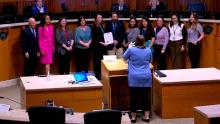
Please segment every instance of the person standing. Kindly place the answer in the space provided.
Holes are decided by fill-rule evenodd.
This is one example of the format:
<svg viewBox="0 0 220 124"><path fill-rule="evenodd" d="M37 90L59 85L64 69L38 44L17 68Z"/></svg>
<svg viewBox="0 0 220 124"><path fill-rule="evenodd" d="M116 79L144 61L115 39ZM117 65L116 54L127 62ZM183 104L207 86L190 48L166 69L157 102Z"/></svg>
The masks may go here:
<svg viewBox="0 0 220 124"><path fill-rule="evenodd" d="M171 21L168 27L169 27L169 32L170 36L169 41L170 39L170 53L172 65L174 69L182 69L184 66L183 58L183 54L185 50L186 43L187 33L186 29L183 23L181 22L179 17L177 13L176 15L175 12L172 16Z"/></svg>
<svg viewBox="0 0 220 124"><path fill-rule="evenodd" d="M108 52L107 50L108 55L116 55L118 59L123 57L123 51L122 44L124 40L125 36L125 29L123 21L118 20L118 16L117 13L113 12L112 11L111 20L108 24L106 24L105 32L112 32L113 36L114 43L112 44L110 44L106 47L108 47Z"/></svg>
<svg viewBox="0 0 220 124"><path fill-rule="evenodd" d="M75 42L76 50L75 48L76 60L76 71L79 72L83 71L88 72L89 65L90 49L92 41L92 34L91 29L90 27L86 25L86 21L84 17L82 16L80 16L78 20L78 27L76 28L75 35Z"/></svg>
<svg viewBox="0 0 220 124"><path fill-rule="evenodd" d="M124 59L128 61L128 84L130 88L131 100L131 122L134 123L136 122L136 113L138 108L137 104L138 105L137 101L140 101L141 105L141 108L144 113L144 115L142 118L143 121L148 122L150 121L149 117L151 108L151 104L149 96L150 96L150 89L152 85L152 76L150 66L151 61L152 63L152 55L151 50L147 47L145 45L145 40L143 36L139 34L135 43L135 47L128 48L124 54L124 56L123 54ZM140 97L140 100L137 99Z"/></svg>
<svg viewBox="0 0 220 124"><path fill-rule="evenodd" d="M50 21L50 16L48 15L44 15L46 16L43 16L39 26L38 31L39 45L41 54L40 61L41 64L45 65L45 72L46 74L50 74L50 65L52 64L53 60L53 53L55 52L54 41L54 30L53 26Z"/></svg>
<svg viewBox="0 0 220 124"><path fill-rule="evenodd" d="M140 31L138 27L136 18L132 17L131 17L129 21L129 27L126 31L125 36L126 34L125 42L123 42L124 50L125 48L124 52L128 47L134 46L136 40L138 35L140 34Z"/></svg>
<svg viewBox="0 0 220 124"><path fill-rule="evenodd" d="M42 13L46 13L47 11L46 5L44 5L43 0L36 0L36 2L32 8L32 14L34 15Z"/></svg>
<svg viewBox="0 0 220 124"><path fill-rule="evenodd" d="M93 64L95 65L93 65L96 78L100 80L101 78L101 60L103 59L103 55L106 55L107 49L107 44L105 44L104 39L104 28L102 23L103 21L102 15L98 14L97 13L96 18L94 24L92 28L92 35L93 43L92 41L93 55Z"/></svg>
<svg viewBox="0 0 220 124"><path fill-rule="evenodd" d="M36 28L36 22L34 18L29 18L28 22L29 24L22 32L22 38L21 43L24 54L25 60L24 71L23 75L26 76L33 76L36 70L36 68L38 64L38 62L40 55L38 43L38 34Z"/></svg>
<svg viewBox="0 0 220 124"><path fill-rule="evenodd" d="M199 68L200 66L199 67L200 57L201 41L204 37L204 34L202 25L198 22L198 15L196 13L192 13L190 16L190 19L189 24L190 24L187 33L188 31L187 43L188 41L188 53L190 60L192 69L193 68Z"/></svg>
<svg viewBox="0 0 220 124"><path fill-rule="evenodd" d="M66 18L62 17L61 17L58 22L59 24L56 30L56 40L58 44L58 50L59 66L59 73L62 74L69 74L70 70L70 61L73 48L74 40L73 33L71 29L67 26L67 23Z"/></svg>
<svg viewBox="0 0 220 124"><path fill-rule="evenodd" d="M152 27L151 20L150 22L149 18L145 17L143 17L141 22L140 33L142 35L143 35L146 41L145 40L146 46L147 48L148 46L151 50L153 54L154 51L154 48L153 47L155 40L155 33L153 28Z"/></svg>
<svg viewBox="0 0 220 124"><path fill-rule="evenodd" d="M165 70L167 69L166 58L167 47L169 40L169 32L167 28L164 24L164 18L162 16L158 16L157 21L157 25L154 29L156 35L155 40L154 46L155 52L155 59L157 66L156 66L158 70Z"/></svg>
<svg viewBox="0 0 220 124"><path fill-rule="evenodd" d="M112 7L111 11L113 12L117 12L119 16L124 17L129 17L130 15L130 10L128 6L125 2L124 0L118 0L116 4L114 5L112 5Z"/></svg>

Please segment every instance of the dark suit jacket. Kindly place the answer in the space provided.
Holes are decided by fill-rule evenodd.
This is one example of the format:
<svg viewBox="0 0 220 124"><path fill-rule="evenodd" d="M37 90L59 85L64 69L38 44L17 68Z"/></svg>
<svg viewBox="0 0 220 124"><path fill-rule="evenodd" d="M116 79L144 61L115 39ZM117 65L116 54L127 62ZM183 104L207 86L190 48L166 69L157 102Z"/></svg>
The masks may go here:
<svg viewBox="0 0 220 124"><path fill-rule="evenodd" d="M22 32L22 39L21 43L23 51L24 52L28 52L30 56L31 55L35 55L33 56L37 55L37 52L39 52L38 37L38 33L36 28L35 27L36 37L34 35L31 30L29 26L27 26Z"/></svg>
<svg viewBox="0 0 220 124"><path fill-rule="evenodd" d="M38 10L37 4L34 4L33 8L32 9L32 14L35 15L40 13L39 8ZM43 6L44 10L44 14L45 13L47 12L47 8L44 4Z"/></svg>
<svg viewBox="0 0 220 124"><path fill-rule="evenodd" d="M106 49L108 49L104 46L100 44L100 41L104 42L104 27L102 31L101 27L97 27L95 23L92 27L92 46L93 50L97 53L99 53L103 55L106 54Z"/></svg>
<svg viewBox="0 0 220 124"><path fill-rule="evenodd" d="M116 22L116 24L115 33L113 30L113 23L111 20L110 22L106 24L105 32L112 32L113 36L113 39L118 41L118 45L115 47L118 48L122 47L122 42L124 41L125 35L125 27L123 21L120 21L120 20ZM114 46L115 45L111 44L109 46L108 44L108 49L111 50L112 50Z"/></svg>
<svg viewBox="0 0 220 124"><path fill-rule="evenodd" d="M113 5L112 4L112 8L111 11L116 12L117 12L119 16L121 15L123 17L130 17L130 10L127 4L124 4L123 9L121 10L119 10L119 4L118 3Z"/></svg>

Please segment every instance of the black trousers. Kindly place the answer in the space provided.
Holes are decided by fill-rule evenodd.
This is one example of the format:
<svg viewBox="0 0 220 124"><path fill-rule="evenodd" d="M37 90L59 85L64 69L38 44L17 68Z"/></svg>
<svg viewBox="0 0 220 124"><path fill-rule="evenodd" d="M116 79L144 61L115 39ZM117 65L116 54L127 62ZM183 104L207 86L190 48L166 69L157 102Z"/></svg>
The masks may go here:
<svg viewBox="0 0 220 124"><path fill-rule="evenodd" d="M139 105L140 105L141 108L140 109L142 109L142 111L150 111L151 109L151 105L150 94L151 88L145 87L130 87L131 101L131 112L135 112L139 109Z"/></svg>
<svg viewBox="0 0 220 124"><path fill-rule="evenodd" d="M193 68L197 68L201 67L199 66L200 58L200 54L201 44L199 43L195 45L191 43L188 43L188 53L190 60L192 69Z"/></svg>
<svg viewBox="0 0 220 124"><path fill-rule="evenodd" d="M89 64L90 51L89 49L85 49L75 48L75 52L76 56L75 54L76 59L75 57L76 63L76 71L79 72L83 71L87 73L88 72Z"/></svg>
<svg viewBox="0 0 220 124"><path fill-rule="evenodd" d="M33 76L35 73L36 69L38 65L39 59L37 56L37 54L35 55L29 54L29 59L25 58L24 72L23 75L26 76Z"/></svg>
<svg viewBox="0 0 220 124"><path fill-rule="evenodd" d="M166 58L166 50L164 54L161 54L161 51L163 47L163 45L154 45L155 52L154 55L155 53L154 58L155 60L157 65L157 69L160 70L166 70L167 69Z"/></svg>
<svg viewBox="0 0 220 124"><path fill-rule="evenodd" d="M95 76L97 79L101 79L101 60L103 59L103 55L107 53L103 52L105 51L100 49L95 49L94 47L93 52L93 62L94 66L93 64L95 75Z"/></svg>
<svg viewBox="0 0 220 124"><path fill-rule="evenodd" d="M59 60L58 59L59 63L59 74L69 74L70 70L70 64L71 54L72 53L68 52L63 55L60 53L58 53L58 58Z"/></svg>

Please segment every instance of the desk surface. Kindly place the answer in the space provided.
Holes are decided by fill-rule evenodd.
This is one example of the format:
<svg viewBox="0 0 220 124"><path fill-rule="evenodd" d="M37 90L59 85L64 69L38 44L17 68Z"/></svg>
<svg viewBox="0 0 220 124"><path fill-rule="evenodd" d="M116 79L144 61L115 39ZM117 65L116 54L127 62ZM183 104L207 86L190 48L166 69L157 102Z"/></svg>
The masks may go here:
<svg viewBox="0 0 220 124"><path fill-rule="evenodd" d="M24 77L20 77L22 85L23 85L26 91L30 91L45 90L50 90L57 89L55 90L70 89L82 89L89 88L101 88L102 86L102 84L93 76L88 76L88 78L89 82L84 83L80 84L74 84L68 83L68 81L73 80L75 80L74 79L73 75L51 75L48 81L48 77L40 77L36 76Z"/></svg>
<svg viewBox="0 0 220 124"><path fill-rule="evenodd" d="M220 117L220 104L216 104L218 105L212 105L204 106L200 106L194 107L194 110L209 118L211 118Z"/></svg>
<svg viewBox="0 0 220 124"><path fill-rule="evenodd" d="M195 82L206 82L219 81L220 79L220 70L219 70L215 68L199 68L195 69L185 69L167 70L162 70L160 71L168 76L166 77L158 77L154 75L154 77L159 83L164 84L180 83Z"/></svg>
<svg viewBox="0 0 220 124"><path fill-rule="evenodd" d="M127 71L128 69L128 64L122 59L118 59L115 61L108 61L102 60L102 61L104 65L108 71L119 71L123 70ZM153 67L153 66L151 63L150 66L151 70Z"/></svg>
<svg viewBox="0 0 220 124"><path fill-rule="evenodd" d="M26 110L14 109L16 110L6 111L0 111L0 120L8 120L12 121L27 122L29 121L28 113L26 112L24 111ZM84 113L74 113L74 115L66 114L66 123L71 124L83 124L84 122L84 121L83 117ZM122 124L130 124L130 120L127 114L126 114L122 116Z"/></svg>

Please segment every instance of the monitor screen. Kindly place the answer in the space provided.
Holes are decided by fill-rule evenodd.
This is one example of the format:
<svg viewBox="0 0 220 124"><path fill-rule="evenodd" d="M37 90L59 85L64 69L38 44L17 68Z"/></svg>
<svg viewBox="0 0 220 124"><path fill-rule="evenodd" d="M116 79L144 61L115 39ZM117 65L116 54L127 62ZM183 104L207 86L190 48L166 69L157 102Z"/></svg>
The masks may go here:
<svg viewBox="0 0 220 124"><path fill-rule="evenodd" d="M73 74L75 79L76 83L87 81L88 81L88 80L87 76L85 72L77 72Z"/></svg>

